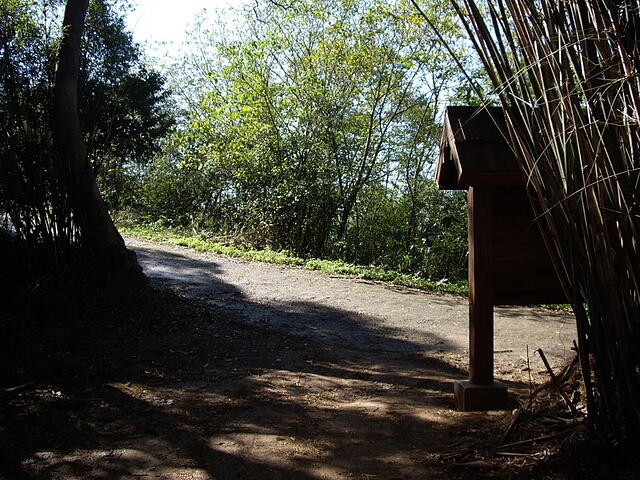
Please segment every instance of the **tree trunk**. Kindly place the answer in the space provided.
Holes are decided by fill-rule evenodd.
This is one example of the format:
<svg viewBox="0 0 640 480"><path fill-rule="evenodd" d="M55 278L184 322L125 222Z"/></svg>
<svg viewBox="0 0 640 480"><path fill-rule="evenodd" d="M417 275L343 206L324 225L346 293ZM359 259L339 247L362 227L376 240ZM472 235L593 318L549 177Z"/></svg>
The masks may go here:
<svg viewBox="0 0 640 480"><path fill-rule="evenodd" d="M141 281L145 279L134 252L127 250L123 239L117 230L109 214L98 188L88 159L81 129L78 108L78 81L81 39L89 0L67 0L63 24L63 36L59 51L53 91L52 113L54 142L56 146L64 182L68 192L74 221L79 228L81 245L88 254L88 261L106 274L113 273L130 276L132 280Z"/></svg>

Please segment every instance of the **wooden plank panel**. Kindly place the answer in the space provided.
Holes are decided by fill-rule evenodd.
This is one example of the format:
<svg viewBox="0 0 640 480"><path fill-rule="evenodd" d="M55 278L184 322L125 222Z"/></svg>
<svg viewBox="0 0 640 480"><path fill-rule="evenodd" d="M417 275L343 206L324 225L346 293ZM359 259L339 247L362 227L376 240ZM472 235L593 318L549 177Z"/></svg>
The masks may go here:
<svg viewBox="0 0 640 480"><path fill-rule="evenodd" d="M493 254L494 262L502 262L516 263L521 261L525 264L532 262L539 264L545 264L552 265L547 248L543 243L533 242L529 244L511 245L493 245Z"/></svg>
<svg viewBox="0 0 640 480"><path fill-rule="evenodd" d="M492 255L493 267L494 301L496 305L509 304L565 303L566 299L538 226L535 222L534 213L524 187L504 187L492 189L493 220L492 229Z"/></svg>

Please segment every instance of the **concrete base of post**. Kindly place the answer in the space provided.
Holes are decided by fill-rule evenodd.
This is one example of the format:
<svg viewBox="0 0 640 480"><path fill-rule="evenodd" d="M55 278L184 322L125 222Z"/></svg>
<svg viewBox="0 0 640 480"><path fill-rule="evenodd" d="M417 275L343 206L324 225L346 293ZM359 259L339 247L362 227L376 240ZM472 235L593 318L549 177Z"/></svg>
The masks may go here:
<svg viewBox="0 0 640 480"><path fill-rule="evenodd" d="M454 386L454 396L456 403L458 409L462 411L478 411L501 410L506 409L508 405L508 393L507 388L504 384L494 381L492 385L481 385L475 384L468 380L456 382Z"/></svg>

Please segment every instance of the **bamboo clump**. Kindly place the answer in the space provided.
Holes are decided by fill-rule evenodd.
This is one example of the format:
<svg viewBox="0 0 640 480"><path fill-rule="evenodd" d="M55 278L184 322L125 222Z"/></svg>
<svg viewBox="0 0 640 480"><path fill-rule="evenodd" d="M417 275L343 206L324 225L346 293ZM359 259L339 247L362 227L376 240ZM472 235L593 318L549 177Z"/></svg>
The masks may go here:
<svg viewBox="0 0 640 480"><path fill-rule="evenodd" d="M510 141L526 175L535 208L549 248L576 315L579 352L587 393L588 422L591 434L606 441L612 458L630 458L640 450L640 204L640 5L637 1L597 0L488 0L452 0L496 89L505 113Z"/></svg>

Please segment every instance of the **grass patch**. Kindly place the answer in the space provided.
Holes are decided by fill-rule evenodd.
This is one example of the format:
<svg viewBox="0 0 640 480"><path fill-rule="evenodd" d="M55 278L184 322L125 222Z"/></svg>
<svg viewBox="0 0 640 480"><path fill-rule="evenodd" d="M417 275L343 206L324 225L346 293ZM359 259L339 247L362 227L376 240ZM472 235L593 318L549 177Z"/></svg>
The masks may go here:
<svg viewBox="0 0 640 480"><path fill-rule="evenodd" d="M256 249L248 246L219 243L215 238L206 238L199 234L155 224L137 224L126 222L119 222L118 227L121 233L144 239L173 244L204 252L210 252L243 259L304 268L321 271L331 274L349 276L440 293L447 293L461 295L468 295L468 282L462 282L434 281L414 275L406 274L373 265L365 266L352 264L339 260L315 259L305 259L294 255L288 251L275 251L271 249Z"/></svg>

